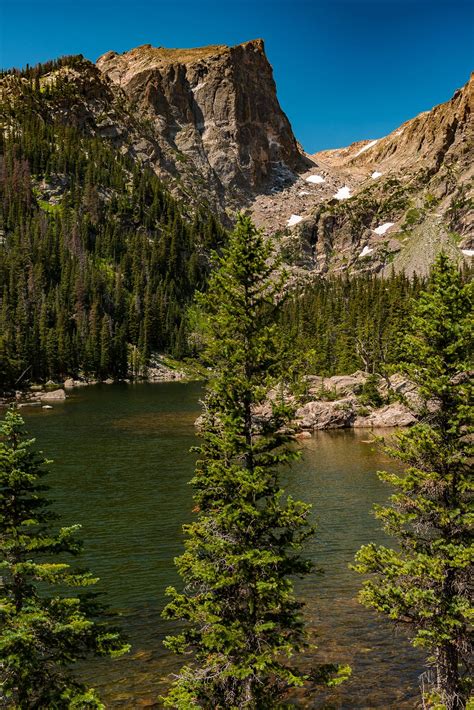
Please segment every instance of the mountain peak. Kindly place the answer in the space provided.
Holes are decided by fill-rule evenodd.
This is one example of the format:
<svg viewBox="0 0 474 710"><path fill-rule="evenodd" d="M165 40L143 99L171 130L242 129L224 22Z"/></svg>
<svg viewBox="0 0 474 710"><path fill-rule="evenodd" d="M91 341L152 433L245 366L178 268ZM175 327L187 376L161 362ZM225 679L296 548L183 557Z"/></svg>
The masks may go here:
<svg viewBox="0 0 474 710"><path fill-rule="evenodd" d="M211 45L189 48L169 48L162 46L154 46L150 44L144 44L126 51L120 54L114 51L110 51L99 57L97 61L99 68L104 66L111 60L115 60L119 57L125 61L131 62L136 61L144 61L151 65L176 64L194 64L209 58L215 58L233 53L237 51L250 52L255 52L265 55L264 40L259 38L247 41L233 46L223 45Z"/></svg>
<svg viewBox="0 0 474 710"><path fill-rule="evenodd" d="M143 45L122 54L108 52L97 60L97 67L104 76L123 91L153 127L154 136L159 140L160 166L184 179L187 173L201 179L203 192L209 187L214 195L218 195L222 206L238 208L247 203L255 192L270 186L277 180L291 179L292 173L306 162L295 139L289 121L279 105L271 66L266 56L263 39L254 39L234 46L216 45L186 49L176 49Z"/></svg>

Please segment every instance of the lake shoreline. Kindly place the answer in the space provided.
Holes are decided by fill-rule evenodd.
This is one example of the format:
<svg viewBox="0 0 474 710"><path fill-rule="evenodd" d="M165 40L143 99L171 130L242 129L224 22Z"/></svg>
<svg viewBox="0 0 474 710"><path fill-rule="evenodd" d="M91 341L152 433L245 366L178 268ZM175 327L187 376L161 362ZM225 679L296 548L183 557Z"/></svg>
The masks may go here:
<svg viewBox="0 0 474 710"><path fill-rule="evenodd" d="M394 375L387 380L380 378L377 384L377 405L364 399L366 384L372 376L367 373L359 371L350 375L340 375L331 377L307 376L307 392L301 396L285 395L289 403L295 407L295 415L290 425L296 439L310 438L317 430L354 429L394 429L413 425L418 419L419 398L414 385L399 375ZM67 378L62 384L49 382L44 385L34 385L28 390L21 390L0 400L0 407L7 407L15 403L18 408L37 408L50 409L66 400L74 391L95 385L184 383L205 381L204 374L184 370L160 365L147 378L116 380L88 380ZM271 400L280 395L274 390L266 402L254 410L257 429L272 413ZM199 418L196 423L199 429Z"/></svg>

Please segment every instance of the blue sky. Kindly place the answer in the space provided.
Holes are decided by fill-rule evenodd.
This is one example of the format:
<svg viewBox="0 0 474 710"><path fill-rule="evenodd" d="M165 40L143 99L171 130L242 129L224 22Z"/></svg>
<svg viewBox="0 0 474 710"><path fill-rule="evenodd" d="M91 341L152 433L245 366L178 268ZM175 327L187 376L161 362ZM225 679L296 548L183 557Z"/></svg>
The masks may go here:
<svg viewBox="0 0 474 710"><path fill-rule="evenodd" d="M465 83L474 67L474 2L468 0L296 0L147 0L0 0L0 63L2 67L23 66L67 54L81 53L93 60L109 49L121 52L144 43L169 47L190 47L208 44L234 44L258 37L264 38L268 57L273 67L280 103L290 119L296 136L308 152L350 144L353 140L379 138L416 114L450 98L456 88Z"/></svg>

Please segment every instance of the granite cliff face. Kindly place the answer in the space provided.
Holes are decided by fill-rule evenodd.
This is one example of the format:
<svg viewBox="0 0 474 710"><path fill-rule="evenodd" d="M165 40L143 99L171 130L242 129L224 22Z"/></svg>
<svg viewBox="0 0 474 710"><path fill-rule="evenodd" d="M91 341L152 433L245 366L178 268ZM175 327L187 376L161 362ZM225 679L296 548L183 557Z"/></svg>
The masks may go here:
<svg viewBox="0 0 474 710"><path fill-rule="evenodd" d="M157 145L148 157L161 175L183 183L184 189L199 189L210 202L235 209L247 204L255 194L276 184L283 185L294 178L294 172L308 164L294 138L291 127L278 102L271 67L266 57L262 40L255 40L234 47L216 46L185 50L158 48L146 44L123 54L108 52L97 60L97 66L103 76L122 91L151 129Z"/></svg>

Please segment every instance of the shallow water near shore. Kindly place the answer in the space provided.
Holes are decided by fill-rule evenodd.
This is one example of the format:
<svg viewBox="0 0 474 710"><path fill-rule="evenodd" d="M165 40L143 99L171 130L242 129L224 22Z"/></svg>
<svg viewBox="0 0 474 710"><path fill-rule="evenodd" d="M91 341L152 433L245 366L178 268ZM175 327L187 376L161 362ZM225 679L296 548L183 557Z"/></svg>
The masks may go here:
<svg viewBox="0 0 474 710"><path fill-rule="evenodd" d="M188 451L197 441L193 422L199 413L200 383L174 383L98 385L74 391L66 403L55 404L52 410L22 409L28 428L46 457L54 460L49 478L55 508L61 515L63 524L80 523L85 544L84 561L100 579L99 589L106 592L111 607L122 615L120 621L132 646L131 653L115 661L93 661L81 667L81 675L99 691L108 708L162 707L158 697L166 688L167 676L180 665L163 647L162 639L174 626L160 618L166 586L179 583L172 560L182 549L181 525L191 519L192 491L188 483L193 471L194 455ZM370 541L388 542L371 513L374 504L385 501L390 490L376 478L377 469L394 467L369 441L371 437L366 430L323 431L299 443L304 456L284 476L286 491L313 504L313 515L319 529L306 550L321 571L297 582L298 595L306 602L306 615L314 642L320 647L301 660L308 669L315 662L349 663L353 669L352 679L328 693L296 693L291 700L295 706L313 708L414 709L419 698L418 677L423 670L423 657L410 646L404 635L359 605L355 599L362 580L347 568L359 546Z"/></svg>

